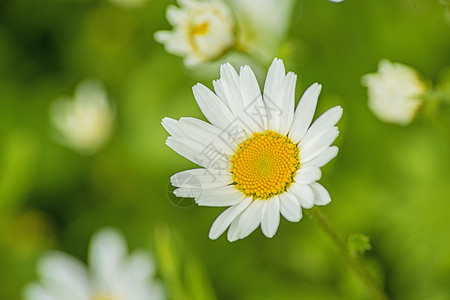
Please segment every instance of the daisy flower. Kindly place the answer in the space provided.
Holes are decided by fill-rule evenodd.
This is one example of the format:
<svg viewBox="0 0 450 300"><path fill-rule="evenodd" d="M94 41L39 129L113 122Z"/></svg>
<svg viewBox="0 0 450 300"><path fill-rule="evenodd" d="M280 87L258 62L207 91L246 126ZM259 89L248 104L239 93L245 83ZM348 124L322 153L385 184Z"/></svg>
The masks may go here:
<svg viewBox="0 0 450 300"><path fill-rule="evenodd" d="M69 147L82 154L91 154L96 152L106 143L112 132L115 115L115 109L109 104L107 95L105 89L99 82L91 80L85 80L78 85L73 98L62 98L55 101L50 108L50 115L51 121L58 134L56 138L58 142Z"/></svg>
<svg viewBox="0 0 450 300"><path fill-rule="evenodd" d="M420 78L417 72L411 67L398 63L392 63L384 58L379 63L377 73L369 74L362 77L362 84L368 88L368 104L373 113L382 121L404 125L411 123L423 101L418 97L426 91L426 85Z"/></svg>
<svg viewBox="0 0 450 300"><path fill-rule="evenodd" d="M53 251L41 258L38 264L38 274L41 282L30 283L24 290L24 300L155 300L164 299L162 287L157 283L152 281L155 271L155 267L152 259L147 252L138 249L128 256L126 243L123 236L117 231L113 229L103 229L94 235L91 241L89 257L91 266L89 270L78 260L64 253Z"/></svg>
<svg viewBox="0 0 450 300"><path fill-rule="evenodd" d="M264 235L270 238L274 236L279 226L280 214L289 221L298 222L302 217L302 208L310 208L316 205L327 205L331 200L330 195L324 187L316 181L321 178L321 167L337 155L338 148L331 145L340 133L335 125L342 115L342 108L338 106L331 108L311 124L321 88L320 84L315 83L306 90L295 109L295 95L296 75L291 72L286 74L282 60L275 59L269 68L262 95L255 75L249 66L242 66L239 75L230 64L223 64L220 69L220 78L213 82L215 93L200 83L193 87L194 96L201 110L210 123L193 118L182 118L178 120L164 117L162 124L171 136L167 137L166 144L179 154L187 158L201 167L196 169L180 172L171 177L171 183L178 188L173 192L180 197L193 197L198 205L228 207L214 222L209 233L210 239L216 239L228 229L228 240L233 241L244 238L260 226Z"/></svg>
<svg viewBox="0 0 450 300"><path fill-rule="evenodd" d="M213 60L221 55L228 49L233 46L235 37L233 16L226 5L220 0L205 1L189 0L178 0L180 8L172 5L168 7L166 15L168 21L175 28L171 31L159 31L155 33L155 39L159 42L164 44L167 51L185 58L185 64L189 66L194 66L207 61Z"/></svg>

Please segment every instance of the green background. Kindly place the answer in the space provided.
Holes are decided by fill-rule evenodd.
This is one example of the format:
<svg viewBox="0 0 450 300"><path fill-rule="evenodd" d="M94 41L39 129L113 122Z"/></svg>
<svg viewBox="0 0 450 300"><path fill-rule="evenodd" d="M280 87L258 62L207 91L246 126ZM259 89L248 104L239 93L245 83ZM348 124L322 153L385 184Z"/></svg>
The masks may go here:
<svg viewBox="0 0 450 300"><path fill-rule="evenodd" d="M19 300L22 286L35 279L36 261L48 249L60 249L85 261L90 237L99 227L112 226L124 232L131 248L145 247L156 255L160 277L172 299L371 299L366 288L347 267L332 243L314 221L305 216L299 223L290 223L283 219L274 239L266 239L259 229L244 240L229 244L224 235L215 242L208 239L209 227L222 209L192 206L181 208L174 205L168 180L172 174L195 166L163 144L167 135L160 123L162 118L188 116L203 118L190 89L198 80L210 87L219 74L199 74L186 69L181 58L167 53L153 38L154 31L171 28L165 18L166 7L174 1L150 0L137 9L125 9L107 1L69 0L1 0L0 9L0 300ZM284 60L286 69L298 74L296 98L314 81L323 85L316 116L334 105L342 105L345 114L339 124L341 134L336 142L340 149L338 157L324 167L321 182L329 191L334 201L322 209L343 234L360 233L370 236L372 248L361 258L392 299L419 300L450 299L450 123L450 110L442 106L423 111L412 125L405 127L382 123L368 110L366 89L360 85L360 76L376 71L378 61L383 58L409 65L418 70L430 86L450 85L450 23L445 19L446 9L438 0L350 0L337 4L322 0L297 0L287 38L278 55ZM104 84L111 100L117 107L116 125L112 138L102 150L92 156L83 156L54 142L48 110L52 102L61 95L73 95L76 85L85 78L96 78Z"/></svg>

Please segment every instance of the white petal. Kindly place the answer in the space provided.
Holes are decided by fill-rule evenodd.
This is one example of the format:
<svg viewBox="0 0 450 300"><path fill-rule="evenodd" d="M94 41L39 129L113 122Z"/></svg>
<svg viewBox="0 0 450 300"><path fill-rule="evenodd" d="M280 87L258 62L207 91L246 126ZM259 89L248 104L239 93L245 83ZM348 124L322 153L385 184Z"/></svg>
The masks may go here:
<svg viewBox="0 0 450 300"><path fill-rule="evenodd" d="M176 120L171 118L165 117L162 121L161 123L164 128L171 136L175 136L186 137L186 136L182 130L179 125L179 122Z"/></svg>
<svg viewBox="0 0 450 300"><path fill-rule="evenodd" d="M90 295L88 276L85 266L78 260L62 252L52 251L47 254L39 261L38 268L38 272L50 295L58 299L77 300L89 299Z"/></svg>
<svg viewBox="0 0 450 300"><path fill-rule="evenodd" d="M300 100L294 115L294 119L289 133L289 137L294 143L298 143L302 139L311 123L313 118L317 103L318 99L322 86L317 83L313 83L304 93Z"/></svg>
<svg viewBox="0 0 450 300"><path fill-rule="evenodd" d="M224 103L228 108L229 106L226 96L223 89L222 83L220 79L216 80L214 80L213 83L214 90L216 94Z"/></svg>
<svg viewBox="0 0 450 300"><path fill-rule="evenodd" d="M201 110L204 115L210 122L212 124L222 129L226 128L232 123L234 119L233 115L227 106L210 90L205 86L199 83L193 87L194 96Z"/></svg>
<svg viewBox="0 0 450 300"><path fill-rule="evenodd" d="M263 92L265 105L267 110L268 116L268 128L274 131L279 132L281 126L280 125L281 120L283 111L282 108L283 97L285 92L283 88L285 76L285 70L283 62L281 59L275 58L269 68L266 79Z"/></svg>
<svg viewBox="0 0 450 300"><path fill-rule="evenodd" d="M121 275L121 268L125 260L127 253L126 241L121 233L114 229L106 228L98 232L93 236L90 244L89 259L90 264L93 275L93 283L99 291L104 291L110 289L117 281Z"/></svg>
<svg viewBox="0 0 450 300"><path fill-rule="evenodd" d="M222 187L233 183L233 179L231 173L220 170L211 170L200 168L202 169L195 169L183 171L176 174L171 177L171 183L173 186L187 188L195 188L199 189L206 188Z"/></svg>
<svg viewBox="0 0 450 300"><path fill-rule="evenodd" d="M281 117L279 123L279 133L286 136L291 128L294 117L295 99L295 89L296 85L297 75L291 72L289 72L284 79L284 83L282 87L284 94L280 101Z"/></svg>
<svg viewBox="0 0 450 300"><path fill-rule="evenodd" d="M239 127L237 128L242 131L246 134L252 132L250 125L251 121L249 116L246 112L246 107L243 101L241 86L241 80L236 71L229 62L221 65L220 70L220 81L223 93L228 104L230 110L234 116L237 120L235 125Z"/></svg>
<svg viewBox="0 0 450 300"><path fill-rule="evenodd" d="M205 61L193 53L192 52L191 45L186 52L184 60L183 60L185 65L189 68L194 67L204 62ZM181 56L184 54L178 54ZM169 50L166 51L170 52ZM167 48L167 45L166 46Z"/></svg>
<svg viewBox="0 0 450 300"><path fill-rule="evenodd" d="M295 177L295 182L297 182L301 184L308 184L316 181L320 179L321 177L321 171L318 167L310 166L304 166L302 165L298 171Z"/></svg>
<svg viewBox="0 0 450 300"><path fill-rule="evenodd" d="M252 201L252 197L247 197L241 202L237 204L230 207L220 214L213 223L209 232L209 238L213 240L217 239L221 235L225 232L225 231L241 212L249 206Z"/></svg>
<svg viewBox="0 0 450 300"><path fill-rule="evenodd" d="M31 283L33 284L29 284L24 288L23 295L24 300L59 300L51 295L46 289L39 284L35 283Z"/></svg>
<svg viewBox="0 0 450 300"><path fill-rule="evenodd" d="M280 201L277 195L271 198L266 200L265 201L262 212L261 225L261 229L263 233L266 237L271 238L275 235L279 226L280 218Z"/></svg>
<svg viewBox="0 0 450 300"><path fill-rule="evenodd" d="M242 97L240 91L240 80L238 75L236 71L230 63L225 63L220 66L220 78L219 80L221 84L222 92L230 109L234 116L238 116L241 114L243 107Z"/></svg>
<svg viewBox="0 0 450 300"><path fill-rule="evenodd" d="M154 33L154 39L158 42L164 44L165 49L170 53L176 54L181 56L188 55L191 50L191 46L186 39L177 32L164 30L161 30Z"/></svg>
<svg viewBox="0 0 450 300"><path fill-rule="evenodd" d="M223 156L223 155L210 147L206 147L199 143L188 138L178 137L167 137L166 144L176 152L181 155L193 162L205 168L212 169L224 170L229 170L230 166L230 162L228 158Z"/></svg>
<svg viewBox="0 0 450 300"><path fill-rule="evenodd" d="M314 201L315 205L326 205L331 202L331 198L327 190L320 184L316 182L310 185L314 195Z"/></svg>
<svg viewBox="0 0 450 300"><path fill-rule="evenodd" d="M155 31L154 37L157 42L161 43L165 43L169 42L172 38L173 34L171 31L165 30L161 30L156 32Z"/></svg>
<svg viewBox="0 0 450 300"><path fill-rule="evenodd" d="M200 189L189 187L186 188L182 187L174 190L173 193L176 197L183 198L194 198L200 196L201 192L201 189Z"/></svg>
<svg viewBox="0 0 450 300"><path fill-rule="evenodd" d="M301 206L308 209L313 207L314 203L314 196L312 190L309 185L299 184L297 183L293 183L290 188L290 190L296 197L299 201Z"/></svg>
<svg viewBox="0 0 450 300"><path fill-rule="evenodd" d="M335 140L339 136L339 131L337 127L333 126L324 130L324 131L320 132L315 136L311 136L307 139L302 139L299 145L300 151L299 155L301 164L304 161L308 161L314 158L319 155L329 147Z"/></svg>
<svg viewBox="0 0 450 300"><path fill-rule="evenodd" d="M282 60L275 57L272 63L268 70L264 87L264 98L268 100L273 101L278 98L278 94L281 90L282 82L285 76L285 68Z"/></svg>
<svg viewBox="0 0 450 300"><path fill-rule="evenodd" d="M343 111L342 107L338 106L336 106L328 110L316 119L308 130L304 137L306 139L310 135L314 136L315 135L324 130L330 127L333 127L339 121L342 116Z"/></svg>
<svg viewBox="0 0 450 300"><path fill-rule="evenodd" d="M227 236L229 241L232 242L236 240L244 238L247 236L257 228L261 222L262 211L264 204L263 200L254 200L231 224Z"/></svg>
<svg viewBox="0 0 450 300"><path fill-rule="evenodd" d="M231 223L227 233L227 238L229 242L233 242L239 239L238 235L239 233L239 226L238 228L239 221L242 215L242 211Z"/></svg>
<svg viewBox="0 0 450 300"><path fill-rule="evenodd" d="M155 266L153 260L148 253L142 250L135 250L127 259L121 270L121 274L119 280L116 285L111 287L111 293L121 299L128 299L133 300L140 299L147 294L148 294L152 277L155 272Z"/></svg>
<svg viewBox="0 0 450 300"><path fill-rule="evenodd" d="M163 284L159 281L153 281L151 285L147 284L146 288L142 287L143 291L140 293L140 297L138 297L134 300L149 300L147 299L156 300L162 300L170 298L166 295L166 293Z"/></svg>
<svg viewBox="0 0 450 300"><path fill-rule="evenodd" d="M308 161L302 161L303 166L315 166L320 168L321 167L325 165L330 161L337 156L339 150L337 146L332 146L327 148L322 152L320 154L313 158Z"/></svg>
<svg viewBox="0 0 450 300"><path fill-rule="evenodd" d="M244 112L247 117L249 127L254 131L259 132L265 131L267 128L267 114L266 110L265 105L262 98L260 88L258 84L257 80L253 72L248 65L241 67L240 74L240 88L243 104L243 108Z"/></svg>
<svg viewBox="0 0 450 300"><path fill-rule="evenodd" d="M205 146L216 150L217 152L225 154L233 155L237 147L237 143L231 142L226 137L224 131L208 123L198 119L194 118L181 118L179 122L179 126L186 136L200 143Z"/></svg>
<svg viewBox="0 0 450 300"><path fill-rule="evenodd" d="M301 220L302 216L302 212L299 201L297 200L295 196L290 194L287 191L279 196L280 200L280 212L284 217L287 220L291 222L298 222Z"/></svg>
<svg viewBox="0 0 450 300"><path fill-rule="evenodd" d="M244 198L244 194L240 190L236 189L233 184L233 186L227 186L219 188L211 189L202 189L200 195L195 198L195 202L200 206L216 206L221 207L234 205L240 203Z"/></svg>
<svg viewBox="0 0 450 300"><path fill-rule="evenodd" d="M172 26L176 26L180 24L186 17L186 13L185 10L179 8L173 5L169 5L167 8L166 13L166 17L168 21Z"/></svg>

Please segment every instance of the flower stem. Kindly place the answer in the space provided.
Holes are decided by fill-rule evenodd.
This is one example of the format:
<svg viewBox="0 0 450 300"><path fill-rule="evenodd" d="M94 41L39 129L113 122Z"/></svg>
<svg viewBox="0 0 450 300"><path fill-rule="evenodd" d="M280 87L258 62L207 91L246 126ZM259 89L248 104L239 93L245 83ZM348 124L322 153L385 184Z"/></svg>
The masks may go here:
<svg viewBox="0 0 450 300"><path fill-rule="evenodd" d="M358 258L350 253L344 240L340 234L319 207L314 206L313 208L307 211L308 215L317 222L319 226L329 237L332 240L339 252L342 256L350 269L357 275L366 286L371 293L374 299L379 300L387 300L388 298L382 289L374 281Z"/></svg>

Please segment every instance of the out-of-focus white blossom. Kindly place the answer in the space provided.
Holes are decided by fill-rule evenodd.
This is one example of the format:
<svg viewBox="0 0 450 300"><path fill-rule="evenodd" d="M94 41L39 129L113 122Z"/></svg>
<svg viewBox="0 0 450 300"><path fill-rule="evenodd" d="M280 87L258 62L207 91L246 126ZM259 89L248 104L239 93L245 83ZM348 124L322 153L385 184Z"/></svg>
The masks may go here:
<svg viewBox="0 0 450 300"><path fill-rule="evenodd" d="M369 107L378 118L384 121L403 125L407 125L412 121L423 101L418 97L426 91L426 85L420 78L417 72L411 67L398 63L392 63L384 58L379 63L377 73L368 74L362 77L362 84L368 88L368 103Z"/></svg>
<svg viewBox="0 0 450 300"><path fill-rule="evenodd" d="M188 0L178 0L180 8L172 5L168 7L166 15L168 21L174 27L172 31L159 31L155 33L155 39L159 42L164 44L167 51L171 53L184 57L185 64L189 66L194 66L217 58L234 45L235 37L234 19L229 9L226 4L219 0L206 1Z"/></svg>
<svg viewBox="0 0 450 300"><path fill-rule="evenodd" d="M59 142L83 154L91 154L99 150L105 143L110 136L112 131L115 115L115 109L109 104L106 92L103 87L98 81L87 80L80 83L76 90L74 98L62 98L55 101L52 105L50 111L51 120L55 128L59 134L57 138Z"/></svg>
<svg viewBox="0 0 450 300"><path fill-rule="evenodd" d="M159 300L164 299L164 293L160 284L154 281L155 266L151 256L143 250L137 250L128 255L126 242L121 233L113 229L103 229L94 235L90 244L89 260L90 266L89 270L82 262L62 252L53 251L46 254L38 261L38 268L39 282L35 282L26 286L23 294L25 300Z"/></svg>
<svg viewBox="0 0 450 300"><path fill-rule="evenodd" d="M237 39L238 48L254 56L261 61L265 63L269 63L277 53L285 37L290 24L294 1L290 0L229 0L237 20Z"/></svg>
<svg viewBox="0 0 450 300"><path fill-rule="evenodd" d="M345 1L343 0L329 0L330 2L339 3Z"/></svg>

